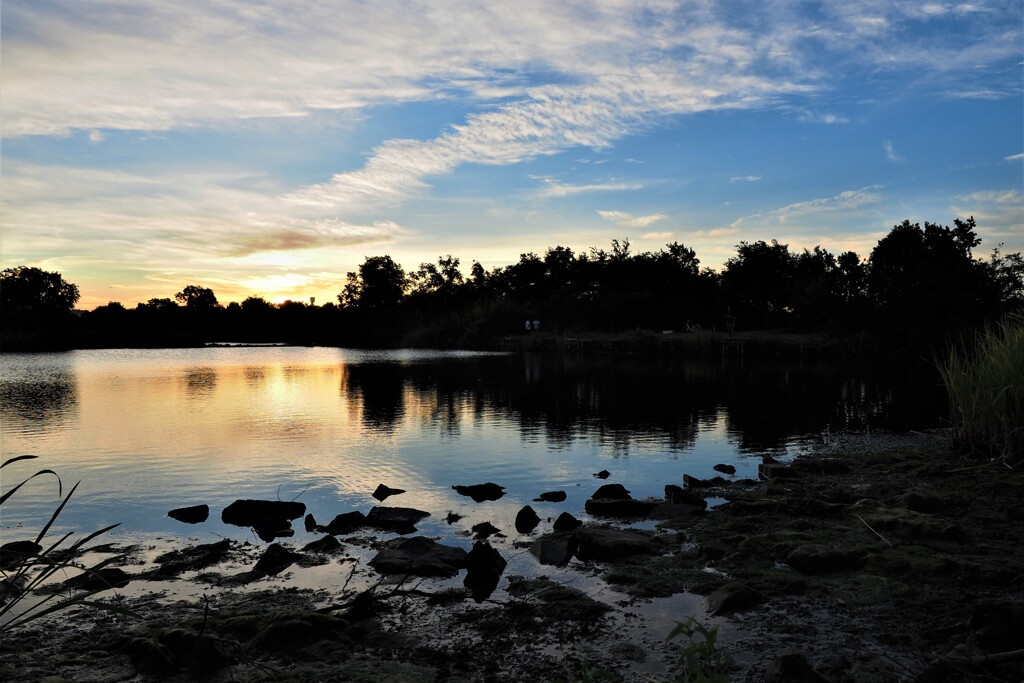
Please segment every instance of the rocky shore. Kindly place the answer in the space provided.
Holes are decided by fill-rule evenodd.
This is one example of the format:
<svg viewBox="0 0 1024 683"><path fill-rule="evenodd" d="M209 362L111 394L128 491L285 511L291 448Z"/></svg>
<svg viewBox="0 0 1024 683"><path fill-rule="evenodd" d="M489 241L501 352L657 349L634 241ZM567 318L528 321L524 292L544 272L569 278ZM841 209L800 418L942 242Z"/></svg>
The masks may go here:
<svg viewBox="0 0 1024 683"><path fill-rule="evenodd" d="M496 528L474 527L470 550L416 534L415 522L428 512L383 505L366 515L347 513L325 524L306 518L305 527L317 540L291 544L285 525L303 513L292 508L252 525L269 545L229 540L178 547L106 547L92 551L119 555L102 575L75 579L61 591L88 589L94 580L118 587L98 594L117 611L78 607L6 633L0 643L0 677L9 681L230 680L466 681L683 680L688 640L638 639L635 622L671 596L691 596L697 613L678 613L720 629L719 645L705 673L736 681L1021 681L1024 670L1024 476L1000 463L964 460L947 449L943 434L916 434L883 440L847 436L812 456L762 465L760 481L719 477L668 484L663 500L634 500L620 484L599 482L585 509L544 521L526 505L515 519L516 541L494 545ZM500 486L485 483L457 492L485 501L501 495ZM539 500L558 500L558 492L539 493ZM379 500L395 494L384 486Z"/></svg>

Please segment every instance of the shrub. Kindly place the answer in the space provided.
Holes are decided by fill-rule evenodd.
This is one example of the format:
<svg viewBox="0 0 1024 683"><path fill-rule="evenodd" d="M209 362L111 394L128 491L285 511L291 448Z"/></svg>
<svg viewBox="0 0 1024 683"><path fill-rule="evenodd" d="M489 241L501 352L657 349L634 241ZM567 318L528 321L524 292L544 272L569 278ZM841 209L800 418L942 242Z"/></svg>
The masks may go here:
<svg viewBox="0 0 1024 683"><path fill-rule="evenodd" d="M947 358L937 363L949 395L951 425L953 442L958 449L999 459L1008 465L1020 459L1024 449L1024 315L1016 314L1008 317L979 336L971 348L965 344L953 349Z"/></svg>

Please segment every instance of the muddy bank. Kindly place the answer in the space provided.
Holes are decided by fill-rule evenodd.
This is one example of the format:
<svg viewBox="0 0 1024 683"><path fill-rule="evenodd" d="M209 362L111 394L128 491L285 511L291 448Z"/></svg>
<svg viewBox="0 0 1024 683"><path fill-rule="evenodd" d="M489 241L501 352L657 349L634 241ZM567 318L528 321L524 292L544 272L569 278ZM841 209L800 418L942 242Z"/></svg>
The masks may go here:
<svg viewBox="0 0 1024 683"><path fill-rule="evenodd" d="M0 676L6 680L263 680L446 681L491 680L671 680L681 672L682 641L663 642L673 619L691 616L722 629L723 670L732 680L885 681L1021 680L1024 670L1024 538L1019 521L1024 510L1024 478L1000 465L964 462L946 449L941 435L911 435L878 450L878 441L848 437L812 456L765 469L768 481L692 480L668 488L665 501L633 501L612 486L595 499L584 525L555 533L544 525L529 539L504 546L494 592L485 597L466 581L465 557L447 552L449 568L431 578L413 576L377 559L382 552L431 547L429 543L391 534L326 535L312 544L221 541L178 548L132 546L118 566L133 582L101 596L140 617L80 608L7 634L0 643ZM696 501L728 501L708 512Z"/></svg>

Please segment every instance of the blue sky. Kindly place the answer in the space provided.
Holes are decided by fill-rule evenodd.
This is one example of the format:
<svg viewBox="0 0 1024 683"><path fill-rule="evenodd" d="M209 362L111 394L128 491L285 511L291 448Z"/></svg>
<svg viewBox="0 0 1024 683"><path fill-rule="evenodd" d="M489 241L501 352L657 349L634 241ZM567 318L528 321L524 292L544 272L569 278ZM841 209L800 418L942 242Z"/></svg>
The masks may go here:
<svg viewBox="0 0 1024 683"><path fill-rule="evenodd" d="M156 0L5 0L2 9L2 266L28 264L59 271L81 288L84 309L115 300L128 304L172 295L190 282L213 288L223 302L249 297L331 300L365 255L389 254L408 269L448 253L492 268L559 244L581 250L624 238L644 251L677 240L695 249L704 266L720 267L741 240L778 239L796 249L817 246L867 255L879 238L903 218L951 224L955 217L976 216L984 254L997 245L1024 252L1024 107L1022 103L1023 15L1020 0L963 3L871 2L840 3L587 0L583 2L344 2Z"/></svg>

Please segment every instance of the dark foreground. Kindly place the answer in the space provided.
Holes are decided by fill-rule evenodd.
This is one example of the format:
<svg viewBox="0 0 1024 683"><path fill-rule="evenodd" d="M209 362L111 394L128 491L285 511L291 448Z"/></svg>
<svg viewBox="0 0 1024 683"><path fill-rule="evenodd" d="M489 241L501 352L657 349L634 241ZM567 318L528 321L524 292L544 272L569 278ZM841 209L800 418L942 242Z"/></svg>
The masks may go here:
<svg viewBox="0 0 1024 683"><path fill-rule="evenodd" d="M690 491L705 497L724 497L730 502L703 514L684 502L652 532L627 531L645 553L611 560L599 553L573 561L553 579L502 576L499 592L477 604L459 582L396 576L383 580L361 560L387 543L357 536L300 549L279 569L255 545L226 542L158 559L131 547L123 569L159 591L110 600L143 618L81 608L7 634L0 643L0 678L13 681L234 680L460 681L479 680L684 680L684 637L667 644L634 638L624 625L651 600L685 591L706 596L700 619L722 625L723 657L717 671L736 681L1021 681L1024 667L1024 477L1000 464L964 461L946 450L941 436L917 435L893 441L882 451L873 440L850 437L779 470L768 483L734 482ZM299 566L319 564L333 569L330 589L301 588L288 579ZM604 582L634 598L609 602L586 587ZM569 534L546 536L553 549L575 542ZM564 580L566 570L578 573L582 581Z"/></svg>

